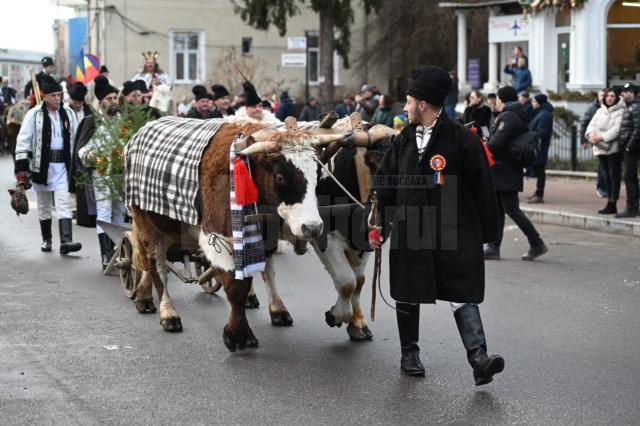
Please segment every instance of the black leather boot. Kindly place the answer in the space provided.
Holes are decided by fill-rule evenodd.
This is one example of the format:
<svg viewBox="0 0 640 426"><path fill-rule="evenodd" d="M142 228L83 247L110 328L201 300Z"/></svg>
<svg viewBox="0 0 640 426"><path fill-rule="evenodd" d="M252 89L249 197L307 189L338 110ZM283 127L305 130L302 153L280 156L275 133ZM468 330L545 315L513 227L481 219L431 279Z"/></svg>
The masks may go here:
<svg viewBox="0 0 640 426"><path fill-rule="evenodd" d="M79 243L74 243L72 240L72 219L59 219L59 230L61 243L60 248L60 254L65 255L72 252L76 252L82 249L82 245Z"/></svg>
<svg viewBox="0 0 640 426"><path fill-rule="evenodd" d="M606 207L598 211L599 214L616 214L617 212L616 202L614 201L608 201Z"/></svg>
<svg viewBox="0 0 640 426"><path fill-rule="evenodd" d="M401 370L403 374L413 376L424 376L425 370L419 356L419 349L418 345L419 337L419 323L420 305L414 305L402 303L396 303L396 309L397 319L401 348Z"/></svg>
<svg viewBox="0 0 640 426"><path fill-rule="evenodd" d="M505 363L503 358L499 355L495 355L487 356L487 352L486 341L480 316L478 305L467 304L455 311L454 315L458 329L460 333L463 344L467 352L468 360L473 369L474 380L477 386L486 384L491 382L494 375L503 371Z"/></svg>
<svg viewBox="0 0 640 426"><path fill-rule="evenodd" d="M51 229L52 225L52 219L47 219L45 220L40 220L41 235L42 237L41 251L46 252L52 252L52 233Z"/></svg>
<svg viewBox="0 0 640 426"><path fill-rule="evenodd" d="M484 251L484 259L487 260L500 260L500 248L497 244L493 243L488 243L485 248Z"/></svg>
<svg viewBox="0 0 640 426"><path fill-rule="evenodd" d="M548 248L540 237L534 243L530 244L530 247L527 253L523 254L521 257L522 260L528 261L532 261L548 252Z"/></svg>
<svg viewBox="0 0 640 426"><path fill-rule="evenodd" d="M113 249L114 243L105 232L98 234L100 248L102 268L104 271L113 257Z"/></svg>

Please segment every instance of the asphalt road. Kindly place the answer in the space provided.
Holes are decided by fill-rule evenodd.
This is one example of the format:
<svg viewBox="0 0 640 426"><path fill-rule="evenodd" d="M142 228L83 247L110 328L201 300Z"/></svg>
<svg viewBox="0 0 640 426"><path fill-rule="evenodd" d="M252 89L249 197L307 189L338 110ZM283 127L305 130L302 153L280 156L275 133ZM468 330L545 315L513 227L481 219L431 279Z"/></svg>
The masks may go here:
<svg viewBox="0 0 640 426"><path fill-rule="evenodd" d="M422 307L422 358L428 372L423 380L399 375L399 349L394 313L378 299L377 320L370 324L375 340L364 343L350 343L344 328L331 330L324 322L324 312L335 302L336 294L329 278L313 252L299 258L289 250L277 257L277 271L283 297L295 321L293 328L272 328L266 307L247 313L261 347L231 354L223 345L221 334L229 311L225 296L208 296L199 288L170 279L172 298L183 320L184 332L172 335L161 330L158 314L141 315L124 295L117 277L101 275L95 231L76 227L74 237L85 245L78 256L58 256L58 238L54 238L54 253L39 252L39 230L35 211L19 218L10 210L6 192L0 204L0 420L2 424L428 424L437 423L474 424L635 424L640 414L640 339L637 332L640 321L640 239L548 226L539 227L550 248L550 253L532 264L518 260L527 245L518 230L507 231L502 261L488 263L486 300L481 307L490 352L504 355L507 369L487 386L476 388L448 303ZM4 157L0 159L0 187L11 186L10 162ZM267 302L261 279L255 280L259 298ZM370 286L364 287L363 308L368 313Z"/></svg>

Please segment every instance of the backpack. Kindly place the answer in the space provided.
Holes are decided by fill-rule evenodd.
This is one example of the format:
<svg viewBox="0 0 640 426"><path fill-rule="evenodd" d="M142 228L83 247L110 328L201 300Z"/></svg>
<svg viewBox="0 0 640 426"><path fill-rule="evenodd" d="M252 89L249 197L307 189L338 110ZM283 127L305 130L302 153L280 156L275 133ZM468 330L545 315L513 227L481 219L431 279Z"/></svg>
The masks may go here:
<svg viewBox="0 0 640 426"><path fill-rule="evenodd" d="M519 136L508 145L509 149L509 154L512 160L520 167L528 167L533 163L541 151L541 141L539 136L535 131L528 130Z"/></svg>

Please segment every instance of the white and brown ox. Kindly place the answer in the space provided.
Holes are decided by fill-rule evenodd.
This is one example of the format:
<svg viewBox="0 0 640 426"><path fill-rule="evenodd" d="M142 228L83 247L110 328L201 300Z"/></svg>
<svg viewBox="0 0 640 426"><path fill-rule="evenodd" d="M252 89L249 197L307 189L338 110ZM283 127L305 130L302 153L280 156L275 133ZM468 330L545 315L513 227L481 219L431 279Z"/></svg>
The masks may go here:
<svg viewBox="0 0 640 426"><path fill-rule="evenodd" d="M321 239L312 240L311 244L331 278L338 294L337 302L325 313L325 320L330 327L340 327L343 323L347 324L346 330L351 340L358 341L372 340L373 335L366 322L360 303L360 296L365 280L364 272L370 255L368 250L367 233L363 209L353 207L325 210L327 214L323 214L325 232ZM376 171L390 145L389 138L398 133L392 129L378 124L367 132L355 132L355 139L331 156L327 166L334 176L347 191L363 202L367 201L371 187L370 175ZM266 284L271 322L275 326L291 326L294 321L277 291L273 256L268 256L263 277ZM323 170L316 191L320 206L336 206L351 202L345 193ZM298 249L301 245L299 240L287 228L285 223L281 232L281 238L293 243ZM339 132L350 132L357 129L350 128L348 120L341 120L332 127ZM309 123L298 123L302 127ZM305 250L295 250L301 254Z"/></svg>
<svg viewBox="0 0 640 426"><path fill-rule="evenodd" d="M163 84L161 84L154 87L153 94L149 102L149 106L155 108L161 112L165 115L174 116L176 115L176 105L170 86Z"/></svg>
<svg viewBox="0 0 640 426"><path fill-rule="evenodd" d="M245 313L245 303L251 284L251 279L236 280L234 272L234 259L228 248L233 246L231 236L229 151L231 143L240 133L247 135L244 141L247 147L241 153L249 157L254 182L259 192L258 205L273 207L295 237L304 240L315 238L321 233L323 224L318 211L316 193L317 167L314 161L315 145L339 139L344 135L324 135L314 136L309 132L296 130L288 131L275 131L260 123L226 123L218 131L203 152L199 170L199 179L201 198L201 223L197 226L188 225L166 216L132 207L133 224L134 268L143 272L135 300L136 307L142 313L155 312L152 295L152 284L154 284L160 301L160 322L165 331L182 331L182 323L169 295L167 284L167 249L172 245L199 247L207 258L218 282L222 283L231 307L230 317L224 328L223 337L226 347L231 351L257 346L258 342L250 329Z"/></svg>

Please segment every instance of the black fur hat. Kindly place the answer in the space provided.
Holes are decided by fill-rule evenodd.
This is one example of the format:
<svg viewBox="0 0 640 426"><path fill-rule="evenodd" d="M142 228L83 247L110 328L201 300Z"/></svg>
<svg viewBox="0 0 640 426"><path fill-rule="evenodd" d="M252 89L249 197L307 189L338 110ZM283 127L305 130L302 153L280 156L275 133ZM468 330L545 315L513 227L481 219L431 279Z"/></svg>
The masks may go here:
<svg viewBox="0 0 640 426"><path fill-rule="evenodd" d="M123 83L122 94L123 96L127 96L134 91L139 89L138 85L134 82L130 81L126 81Z"/></svg>
<svg viewBox="0 0 640 426"><path fill-rule="evenodd" d="M245 105L248 106L255 106L262 103L262 101L252 83L246 80L242 85L244 89Z"/></svg>
<svg viewBox="0 0 640 426"><path fill-rule="evenodd" d="M226 88L222 85L218 84L213 84L215 85L212 85L211 89L213 93L214 100L217 100L221 98L226 96L230 96L230 94Z"/></svg>
<svg viewBox="0 0 640 426"><path fill-rule="evenodd" d="M77 82L71 86L69 90L69 95L72 100L77 101L82 101L84 102L87 91L88 91L86 86L81 82Z"/></svg>
<svg viewBox="0 0 640 426"><path fill-rule="evenodd" d="M112 93L118 93L118 89L110 85L108 79L104 76L98 75L94 80L94 93L97 99L101 101L108 95Z"/></svg>
<svg viewBox="0 0 640 426"><path fill-rule="evenodd" d="M54 78L49 75L44 75L42 78L40 88L44 95L58 92L62 92L62 87Z"/></svg>
<svg viewBox="0 0 640 426"><path fill-rule="evenodd" d="M498 98L504 103L513 102L517 101L518 100L518 96L517 92L515 88L511 86L504 86L499 89L497 93Z"/></svg>
<svg viewBox="0 0 640 426"><path fill-rule="evenodd" d="M144 80L135 80L133 82L135 89L133 90L140 90L142 94L143 93L148 93L148 89L146 84Z"/></svg>
<svg viewBox="0 0 640 426"><path fill-rule="evenodd" d="M197 85L192 88L192 92L195 96L195 100L197 101L204 98L208 98L208 94L206 88L201 85Z"/></svg>
<svg viewBox="0 0 640 426"><path fill-rule="evenodd" d="M416 69L412 74L408 86L407 94L417 99L426 101L426 102L435 106L443 106L446 97L451 87L452 81L448 73L442 68L434 66L428 66Z"/></svg>

